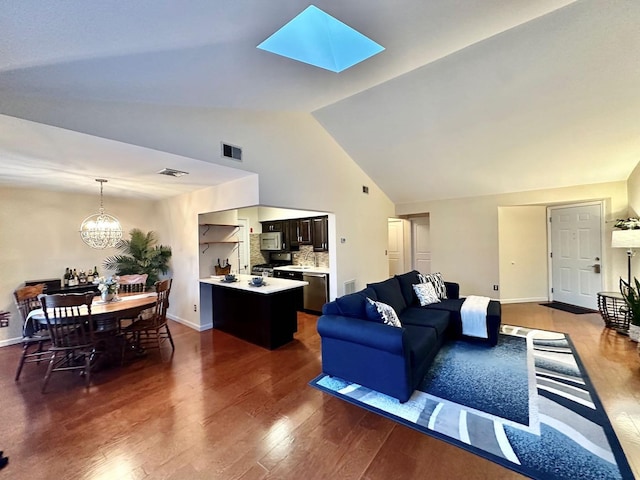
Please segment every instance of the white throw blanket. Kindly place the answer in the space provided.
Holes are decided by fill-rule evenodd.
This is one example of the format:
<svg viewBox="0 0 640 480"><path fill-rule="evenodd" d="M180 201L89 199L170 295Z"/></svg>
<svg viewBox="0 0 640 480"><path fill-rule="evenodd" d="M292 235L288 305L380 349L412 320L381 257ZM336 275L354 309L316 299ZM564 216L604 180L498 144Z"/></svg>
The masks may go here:
<svg viewBox="0 0 640 480"><path fill-rule="evenodd" d="M462 332L464 335L482 338L488 338L486 319L487 309L490 299L489 297L477 296L469 296L464 301L460 311L462 324Z"/></svg>

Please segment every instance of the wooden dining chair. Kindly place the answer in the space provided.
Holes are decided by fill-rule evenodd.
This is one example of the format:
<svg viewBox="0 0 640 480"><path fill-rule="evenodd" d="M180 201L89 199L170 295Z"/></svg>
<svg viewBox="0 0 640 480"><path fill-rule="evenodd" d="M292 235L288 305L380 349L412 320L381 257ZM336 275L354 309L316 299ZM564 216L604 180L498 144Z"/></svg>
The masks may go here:
<svg viewBox="0 0 640 480"><path fill-rule="evenodd" d="M53 372L79 370L84 374L86 388L89 388L91 377L91 364L96 354L91 308L94 293L88 293L43 295L39 297L42 305L51 339L50 356L49 366L45 375L42 387L43 394Z"/></svg>
<svg viewBox="0 0 640 480"><path fill-rule="evenodd" d="M141 317L126 327L122 331L125 339L139 351L148 348L161 348L163 343L168 340L174 352L175 348L166 317L169 304L169 296L171 288L172 278L162 281L155 282L155 290L157 294L157 300L151 315L147 318Z"/></svg>
<svg viewBox="0 0 640 480"><path fill-rule="evenodd" d="M47 354L46 350L50 342L50 338L48 330L32 323L28 318L28 314L35 309L41 308L41 304L38 296L43 293L44 288L44 284L29 286L25 286L14 291L14 298L17 309L23 321L22 352L18 364L14 381L18 381L25 363L39 363L43 360L43 356Z"/></svg>
<svg viewBox="0 0 640 480"><path fill-rule="evenodd" d="M130 275L122 275L118 277L119 288L119 292L124 293L131 293L146 292L146 282L149 274L132 274Z"/></svg>

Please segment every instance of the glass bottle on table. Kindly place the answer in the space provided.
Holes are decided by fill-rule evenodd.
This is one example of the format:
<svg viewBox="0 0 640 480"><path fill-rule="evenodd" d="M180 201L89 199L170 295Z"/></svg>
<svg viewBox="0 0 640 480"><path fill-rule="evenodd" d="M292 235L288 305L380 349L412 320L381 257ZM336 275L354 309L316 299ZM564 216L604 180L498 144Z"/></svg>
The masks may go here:
<svg viewBox="0 0 640 480"><path fill-rule="evenodd" d="M69 268L67 267L64 274L63 279L63 287L65 287L65 288L69 286Z"/></svg>

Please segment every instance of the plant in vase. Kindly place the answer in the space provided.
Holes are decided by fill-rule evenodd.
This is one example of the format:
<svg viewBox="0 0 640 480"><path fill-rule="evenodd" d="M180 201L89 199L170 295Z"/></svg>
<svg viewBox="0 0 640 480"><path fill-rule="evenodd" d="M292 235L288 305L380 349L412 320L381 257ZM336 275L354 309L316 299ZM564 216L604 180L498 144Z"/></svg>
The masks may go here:
<svg viewBox="0 0 640 480"><path fill-rule="evenodd" d="M96 284L101 294L101 300L105 302L112 301L117 295L119 287L118 278L112 276L106 277L102 276L94 280L93 284Z"/></svg>
<svg viewBox="0 0 640 480"><path fill-rule="evenodd" d="M630 324L629 327L629 338L638 343L640 339L640 283L637 278L634 278L635 287L626 282L621 277L620 282L620 290L627 306Z"/></svg>

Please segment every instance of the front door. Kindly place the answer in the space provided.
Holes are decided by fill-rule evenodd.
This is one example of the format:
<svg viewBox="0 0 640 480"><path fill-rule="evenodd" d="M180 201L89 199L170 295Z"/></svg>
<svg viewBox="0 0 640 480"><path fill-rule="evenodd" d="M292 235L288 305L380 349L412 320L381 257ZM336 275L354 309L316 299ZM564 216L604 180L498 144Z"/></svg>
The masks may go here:
<svg viewBox="0 0 640 480"><path fill-rule="evenodd" d="M597 292L602 290L601 260L602 256L601 249L602 207L599 203L568 207L550 208L550 221L552 280L552 295L552 300L597 310Z"/></svg>

